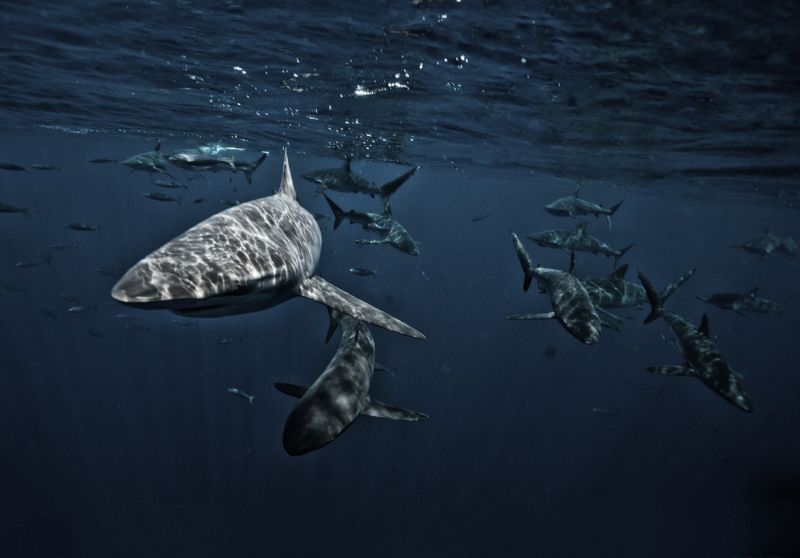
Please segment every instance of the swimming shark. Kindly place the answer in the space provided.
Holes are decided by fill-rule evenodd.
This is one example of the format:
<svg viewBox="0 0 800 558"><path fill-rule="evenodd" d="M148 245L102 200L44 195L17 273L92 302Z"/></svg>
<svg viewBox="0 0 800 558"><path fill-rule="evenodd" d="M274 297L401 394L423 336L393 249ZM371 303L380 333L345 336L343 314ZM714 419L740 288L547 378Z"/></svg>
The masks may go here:
<svg viewBox="0 0 800 558"><path fill-rule="evenodd" d="M287 156L285 151L281 183L277 193L228 208L200 222L139 261L123 275L112 289L111 296L119 302L146 309L167 309L182 315L202 317L226 316L262 310L299 296L315 301L371 324L416 338L425 338L420 332L397 319L329 283L315 273L321 252L322 238L318 222L298 203Z"/></svg>
<svg viewBox="0 0 800 558"><path fill-rule="evenodd" d="M570 334L585 344L593 344L598 341L602 328L601 319L588 293L580 280L568 272L533 265L530 257L516 234L511 233L516 252L524 273L523 290L527 291L531 285L532 279L536 278L541 289L549 295L553 311L544 313L520 315L509 315L507 319L523 320L534 319L557 319Z"/></svg>
<svg viewBox="0 0 800 558"><path fill-rule="evenodd" d="M628 281L624 278L628 269L628 263L616 269L606 277L596 278L584 278L580 279L596 307L607 308L621 308L641 305L648 301L645 289L639 284ZM663 299L668 297L681 286L695 273L696 269L691 269L669 284L660 295Z"/></svg>
<svg viewBox="0 0 800 558"><path fill-rule="evenodd" d="M793 238L789 237L782 239L774 235L767 228L765 231L759 235L750 239L741 245L742 248L752 253L763 255L770 255L780 253L786 255L794 255L798 250L798 246L796 242Z"/></svg>
<svg viewBox="0 0 800 558"><path fill-rule="evenodd" d="M260 157L254 161L248 162L238 161L234 160L235 171L240 171L244 173L248 184L252 184L252 175L267 157L268 153L262 151Z"/></svg>
<svg viewBox="0 0 800 558"><path fill-rule="evenodd" d="M226 157L205 150L202 147L198 148L189 148L175 151L166 156L166 160L182 169L190 171L203 171L207 170L215 172L222 170L229 170L235 173L237 169L234 160L233 156Z"/></svg>
<svg viewBox="0 0 800 558"><path fill-rule="evenodd" d="M357 175L351 169L349 157L342 167L315 171L302 175L306 180L318 184L317 194L327 189L347 193L364 193L373 197L377 195L384 199L389 197L417 171L419 167L413 167L405 173L381 186L377 186Z"/></svg>
<svg viewBox="0 0 800 558"><path fill-rule="evenodd" d="M757 297L760 288L756 287L747 292L741 293L720 293L714 294L708 297L696 297L700 300L723 309L731 310L748 318L748 313L760 314L777 313L779 314L783 312L782 306L765 298Z"/></svg>
<svg viewBox="0 0 800 558"><path fill-rule="evenodd" d="M545 206L545 210L551 214L557 216L573 217L583 215L593 215L597 217L605 214L610 230L612 226L611 218L622 204L624 199L609 208L606 208L598 204L579 198L580 186L579 184L572 195L556 199Z"/></svg>
<svg viewBox="0 0 800 558"><path fill-rule="evenodd" d="M371 245L388 244L400 251L412 255L419 255L419 243L413 239L406 229L398 221L394 220L388 198L384 198L384 213L361 212L353 210L345 211L326 196L324 196L334 215L334 230L346 219L353 223L360 224L364 229L374 233L381 237L379 240L369 240L359 239L354 242L364 245Z"/></svg>
<svg viewBox="0 0 800 558"><path fill-rule="evenodd" d="M570 252L575 251L597 254L614 257L614 266L617 267L619 260L634 244L629 245L620 250L588 234L586 228L588 224L584 222L580 224L574 229L551 229L532 234L527 237L543 247L548 247L560 249Z"/></svg>
<svg viewBox="0 0 800 558"><path fill-rule="evenodd" d="M167 160L161 152L161 144L159 140L153 150L135 155L121 162L121 164L129 167L133 171L138 170L153 173L162 173L171 176L166 169Z"/></svg>
<svg viewBox="0 0 800 558"><path fill-rule="evenodd" d="M698 378L707 386L730 403L746 412L751 412L753 408L752 401L742 384L743 376L732 369L710 339L708 316L704 314L699 327L695 326L682 317L663 308L664 299L660 297L648 279L640 271L638 275L646 291L652 310L644 322L649 323L659 318L663 318L674 332L684 356L684 365L651 366L646 369L650 372L670 376L689 376Z"/></svg>
<svg viewBox="0 0 800 558"><path fill-rule="evenodd" d="M332 310L331 315L332 326L329 330L329 337L337 324L343 329L339 347L323 373L309 388L291 384L276 383L275 388L282 392L300 399L287 419L283 434L283 447L289 455L298 456L321 448L335 439L360 415L406 421L417 421L427 418L426 414L388 405L369 397L369 390L375 364L375 344L369 329L365 324L345 314Z"/></svg>

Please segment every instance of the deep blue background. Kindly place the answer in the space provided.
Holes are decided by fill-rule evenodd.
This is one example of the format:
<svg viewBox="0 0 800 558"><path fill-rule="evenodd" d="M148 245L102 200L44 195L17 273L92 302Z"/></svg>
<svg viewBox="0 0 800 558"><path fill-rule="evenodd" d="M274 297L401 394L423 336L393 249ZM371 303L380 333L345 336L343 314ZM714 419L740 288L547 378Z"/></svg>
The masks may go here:
<svg viewBox="0 0 800 558"><path fill-rule="evenodd" d="M25 292L0 291L0 555L5 556L397 556L791 556L800 554L800 478L797 259L759 258L732 247L766 228L797 239L797 93L791 4L738 19L724 5L701 12L656 9L530 6L522 14L507 3L425 7L368 5L344 14L338 5L147 7L121 4L20 7L3 12L0 161L58 164L60 172L0 173L0 201L31 208L29 216L0 214L0 282L25 288ZM372 392L378 399L431 414L416 425L360 418L336 443L300 459L286 456L279 440L293 401L272 389L272 382L312 383L336 349L323 343L328 315L322 306L298 298L266 312L177 326L169 313L126 310L108 296L115 278L94 272L96 265L123 271L168 239L222 208L220 198L246 200L269 194L279 181L279 149L287 144L301 202L311 211L328 212L301 173L337 165L342 153L355 153L354 169L379 185L407 168L387 161L418 163L422 168L393 198L394 214L422 245L417 258L383 247L358 247L359 228L323 220L322 276L411 324L429 336L421 342L374 329L378 361L393 371L374 376ZM546 297L521 291L522 275L508 235L576 224L544 213L544 204L572 190L581 179L584 197L609 205L625 197L612 229L592 218L589 231L620 246L636 242L625 260L660 286L693 266L698 272L667 306L696 321L707 311L717 346L744 378L756 411L743 414L693 379L653 377L643 370L649 365L681 363L665 324L641 325L645 311L630 308L622 332L605 331L598 346L584 347L553 322L506 322L505 314L549 310ZM145 199L150 177L118 166L86 163L92 156L121 158L150 149L158 137L169 150L219 138L272 152L249 186L241 175L222 173L191 182L180 206ZM746 318L705 306L693 297L759 286L762 295L787 306L784 315ZM357 99L355 85L386 86L394 72L421 60L426 68L408 89ZM249 90L230 68L245 61L277 67ZM611 260L584 254L578 258L578 275L608 274ZM535 262L564 268L569 256L527 243ZM336 194L341 206L378 211L377 199ZM411 37L386 30L425 17L430 30ZM221 93L184 87L197 68ZM14 263L51 252L53 264L18 270ZM149 331L130 331L117 313L139 316ZM464 68L440 62L453 51L470 53ZM253 405L226 392L231 385L257 395ZM102 227L84 234L64 228L74 220ZM317 77L292 77L296 57ZM349 266L376 269L375 279L348 274ZM74 315L65 297L76 297L89 309ZM73 241L79 248L54 252L48 244ZM534 66L528 76L516 66L522 55ZM527 38L534 19L547 30ZM243 341L222 347L218 339L240 337ZM312 89L291 89L305 78Z"/></svg>

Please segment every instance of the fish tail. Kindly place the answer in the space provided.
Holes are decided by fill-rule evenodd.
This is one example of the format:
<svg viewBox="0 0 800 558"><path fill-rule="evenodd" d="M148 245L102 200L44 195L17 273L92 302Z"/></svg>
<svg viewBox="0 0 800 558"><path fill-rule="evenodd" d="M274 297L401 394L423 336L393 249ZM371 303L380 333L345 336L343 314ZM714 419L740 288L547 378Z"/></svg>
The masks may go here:
<svg viewBox="0 0 800 558"><path fill-rule="evenodd" d="M634 244L631 244L620 250L620 252L614 256L614 267L617 268L619 260L623 257L626 252L634 246Z"/></svg>
<svg viewBox="0 0 800 558"><path fill-rule="evenodd" d="M345 212L337 205L326 195L323 195L334 215L334 223L333 230L337 229L346 216Z"/></svg>
<svg viewBox="0 0 800 558"><path fill-rule="evenodd" d="M514 244L517 255L524 272L523 291L527 291L531 284L534 275L533 270L534 268L530 257L516 234L512 232L512 240Z"/></svg>
<svg viewBox="0 0 800 558"><path fill-rule="evenodd" d="M640 270L638 276L646 292L651 308L650 314L645 318L644 323L649 323L659 318L663 312L662 302L658 294L649 280Z"/></svg>
<svg viewBox="0 0 800 558"><path fill-rule="evenodd" d="M383 199L387 199L399 189L419 168L415 166L404 174L392 180L381 186L379 194Z"/></svg>
<svg viewBox="0 0 800 558"><path fill-rule="evenodd" d="M252 184L252 176L253 174L263 162L267 158L267 153L262 151L262 153L258 160L255 161L251 170L245 171L245 176L248 184Z"/></svg>

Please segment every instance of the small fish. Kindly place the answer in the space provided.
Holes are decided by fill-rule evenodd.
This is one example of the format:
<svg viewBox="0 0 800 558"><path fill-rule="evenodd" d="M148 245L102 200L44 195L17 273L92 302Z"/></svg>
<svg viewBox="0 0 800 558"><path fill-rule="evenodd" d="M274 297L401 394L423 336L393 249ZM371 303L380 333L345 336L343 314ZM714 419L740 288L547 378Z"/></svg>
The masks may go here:
<svg viewBox="0 0 800 558"><path fill-rule="evenodd" d="M204 198L200 197L202 198L197 198L193 200L193 203L198 204L206 201L206 198Z"/></svg>
<svg viewBox="0 0 800 558"><path fill-rule="evenodd" d="M21 171L30 172L30 170L26 167L11 163L0 163L0 170L13 171Z"/></svg>
<svg viewBox="0 0 800 558"><path fill-rule="evenodd" d="M616 411L611 411L606 408L594 407L590 409L592 413L603 415L614 417L618 416L617 415Z"/></svg>
<svg viewBox="0 0 800 558"><path fill-rule="evenodd" d="M330 218L326 215L321 213L314 213L312 214L316 221L321 221L324 219Z"/></svg>
<svg viewBox="0 0 800 558"><path fill-rule="evenodd" d="M492 214L489 213L485 213L473 217L469 220L472 222L477 222L483 220L487 218Z"/></svg>
<svg viewBox="0 0 800 558"><path fill-rule="evenodd" d="M21 268L29 268L38 266L44 263L51 265L52 257L48 255L38 257L29 259L22 260L16 263L14 267Z"/></svg>
<svg viewBox="0 0 800 558"><path fill-rule="evenodd" d="M368 269L360 268L349 268L349 272L356 275L364 277L376 277L376 272Z"/></svg>
<svg viewBox="0 0 800 558"><path fill-rule="evenodd" d="M70 313L75 314L79 313L83 313L87 311L90 307L84 305L78 304L68 307L67 312ZM96 310L96 306L92 306L91 309Z"/></svg>
<svg viewBox="0 0 800 558"><path fill-rule="evenodd" d="M130 323L126 323L124 327L129 330L136 331L140 331L149 332L150 328L138 323L132 322Z"/></svg>
<svg viewBox="0 0 800 558"><path fill-rule="evenodd" d="M217 344L222 346L226 346L239 342L243 341L244 337L239 337L237 338L221 338L217 340Z"/></svg>
<svg viewBox="0 0 800 558"><path fill-rule="evenodd" d="M159 192L143 192L143 195L147 198L157 201L164 202L177 202L180 206L181 202L180 198L176 198L172 196Z"/></svg>
<svg viewBox="0 0 800 558"><path fill-rule="evenodd" d="M226 389L230 393L237 396L245 398L249 400L250 404L252 404L255 397L254 395L250 395L244 392L237 388L233 387L230 387Z"/></svg>
<svg viewBox="0 0 800 558"><path fill-rule="evenodd" d="M225 205L231 207L239 205L240 203L242 203L237 200L225 199L220 200L220 202Z"/></svg>
<svg viewBox="0 0 800 558"><path fill-rule="evenodd" d="M40 312L43 316L51 318L57 318L57 315L52 310L46 309L41 309Z"/></svg>
<svg viewBox="0 0 800 558"><path fill-rule="evenodd" d="M56 250L63 250L75 248L79 248L79 243L75 242L70 243L56 243L49 245L49 248Z"/></svg>
<svg viewBox="0 0 800 558"><path fill-rule="evenodd" d="M126 321L137 321L141 319L137 316L121 313L115 314L115 318Z"/></svg>
<svg viewBox="0 0 800 558"><path fill-rule="evenodd" d="M100 227L91 226L91 225L80 223L71 223L67 225L67 228L77 231L92 232L100 230Z"/></svg>
<svg viewBox="0 0 800 558"><path fill-rule="evenodd" d="M157 186L162 188L171 189L178 189L182 188L188 190L188 187L173 180L166 181L164 180L154 180L152 183Z"/></svg>
<svg viewBox="0 0 800 558"><path fill-rule="evenodd" d="M20 286L14 284L6 283L2 283L2 290L9 292L11 292L26 293L27 291L23 288Z"/></svg>
<svg viewBox="0 0 800 558"><path fill-rule="evenodd" d="M190 320L174 318L170 321L174 324L178 326L185 327L198 327L197 323Z"/></svg>
<svg viewBox="0 0 800 558"><path fill-rule="evenodd" d="M28 214L28 208L17 207L13 205L0 202L0 213L21 213Z"/></svg>
<svg viewBox="0 0 800 558"><path fill-rule="evenodd" d="M118 272L112 269L100 266L95 266L94 269L95 272L105 275L110 276L116 277L120 275Z"/></svg>
<svg viewBox="0 0 800 558"><path fill-rule="evenodd" d="M89 328L85 330L85 332L93 337L98 338L105 338L105 335L101 332L92 328Z"/></svg>
<svg viewBox="0 0 800 558"><path fill-rule="evenodd" d="M51 171L60 170L60 167L55 166L46 164L34 164L30 167L36 170L45 171Z"/></svg>
<svg viewBox="0 0 800 558"><path fill-rule="evenodd" d="M113 163L117 162L117 160L112 158L100 157L99 157L97 158L88 159L89 164L90 163L97 164L102 164Z"/></svg>

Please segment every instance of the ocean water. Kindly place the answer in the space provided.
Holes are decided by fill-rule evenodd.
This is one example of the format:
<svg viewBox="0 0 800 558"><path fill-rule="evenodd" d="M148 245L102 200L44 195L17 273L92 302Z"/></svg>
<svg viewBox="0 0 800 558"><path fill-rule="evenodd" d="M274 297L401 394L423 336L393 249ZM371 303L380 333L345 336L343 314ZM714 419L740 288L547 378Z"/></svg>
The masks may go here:
<svg viewBox="0 0 800 558"><path fill-rule="evenodd" d="M800 238L800 47L797 3L528 2L463 0L459 2L103 2L3 4L0 14L0 162L29 167L29 172L0 170L0 202L29 209L27 214L0 213L0 557L420 556L800 556L800 418L798 256L757 256L737 247L766 228L781 237ZM311 385L334 354L339 338L323 343L329 319L323 306L298 298L262 312L212 319L183 319L163 310L129 309L110 298L111 287L130 266L187 228L225 208L221 200L246 201L271 194L279 183L282 148L287 149L302 206L330 216L325 200L302 174L339 165L348 156L356 173L380 185L418 164L419 171L391 198L393 214L420 244L419 256L353 242L371 236L357 226L322 219L321 276L423 331L428 339L418 341L372 327L379 364L370 391L377 399L430 414L414 424L359 417L334 443L302 457L289 457L281 445L283 426L295 402L273 388L274 381ZM548 297L522 287L523 275L509 236L578 225L579 220L548 215L543 206L579 185L582 197L609 206L624 199L610 229L603 218L587 217L589 232L619 247L635 244L622 260L660 287L692 267L698 271L665 305L695 323L708 314L712 341L743 379L755 407L749 415L727 403L696 379L652 375L647 366L683 363L666 322L643 325L646 308L617 309L622 331L604 330L596 346L582 345L554 321L507 321L506 314L550 311ZM162 178L91 158L122 159L152 149L159 139L165 152L219 141L244 148L247 161L264 149L270 154L248 185L242 173L168 171L188 189L160 190L150 182ZM746 291L758 285L761 295L786 307L782 314L745 317L696 300L717 292ZM523 240L536 264L567 270L570 255ZM575 274L600 277L614 270L612 259L579 252ZM381 211L378 198L333 192L330 196L345 209ZM163 204L141 195L156 189L182 200ZM256 396L252 404L226 391L231 386ZM66 228L77 221L100 229L89 233ZM376 277L353 276L351 266L372 269Z"/></svg>

